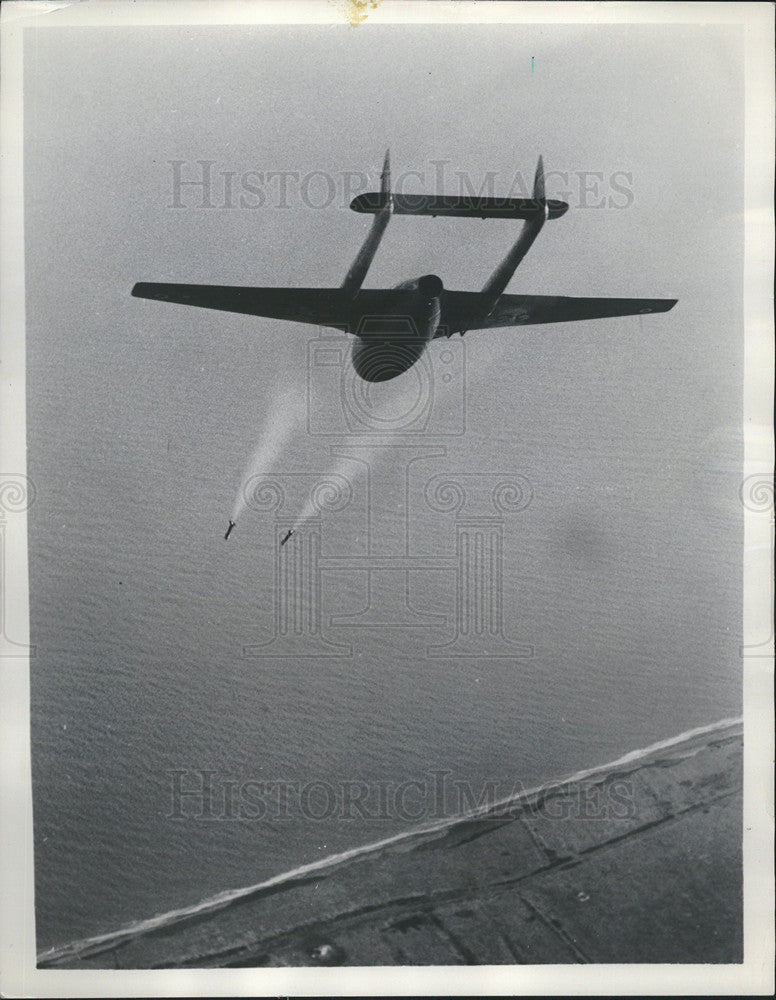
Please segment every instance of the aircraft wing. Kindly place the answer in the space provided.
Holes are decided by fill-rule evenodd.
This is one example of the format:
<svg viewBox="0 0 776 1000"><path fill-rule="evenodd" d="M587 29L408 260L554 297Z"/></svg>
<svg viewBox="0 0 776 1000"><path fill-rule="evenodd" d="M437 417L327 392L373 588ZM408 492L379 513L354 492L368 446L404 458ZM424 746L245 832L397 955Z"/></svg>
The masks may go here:
<svg viewBox="0 0 776 1000"><path fill-rule="evenodd" d="M286 288L160 283L136 283L131 294L136 297L309 324L343 328L354 326L362 316L391 316L412 313L412 292L400 289L360 289L354 298L352 292L341 288ZM487 293L445 290L442 294L441 330L436 336L467 330L574 321L661 312L671 310L677 299L588 298L502 294L491 308L492 298Z"/></svg>
<svg viewBox="0 0 776 1000"><path fill-rule="evenodd" d="M132 295L136 297L250 315L339 328L348 327L363 314L391 315L397 310L407 312L412 306L411 292L393 289L361 289L354 295L348 288L325 288L261 287L141 282L132 287Z"/></svg>
<svg viewBox="0 0 776 1000"><path fill-rule="evenodd" d="M352 298L338 288L263 288L194 284L172 284L149 282L140 282L133 287L132 295L137 297L244 314L322 325L338 325L346 321L352 304Z"/></svg>
<svg viewBox="0 0 776 1000"><path fill-rule="evenodd" d="M450 332L513 326L566 322L663 312L670 310L678 300L670 299L610 298L502 294L490 311L488 297L478 292L445 291L442 324Z"/></svg>

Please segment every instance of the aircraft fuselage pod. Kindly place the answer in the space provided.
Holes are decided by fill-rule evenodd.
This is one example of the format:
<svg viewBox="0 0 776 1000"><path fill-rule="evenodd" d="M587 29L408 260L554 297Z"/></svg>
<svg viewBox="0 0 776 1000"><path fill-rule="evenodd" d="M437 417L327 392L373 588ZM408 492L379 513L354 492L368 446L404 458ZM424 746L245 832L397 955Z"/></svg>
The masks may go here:
<svg viewBox="0 0 776 1000"><path fill-rule="evenodd" d="M416 363L429 343L438 333L442 312L443 282L437 275L425 275L417 279L399 284L396 289L405 292L401 310L385 316L370 314L362 315L356 327L351 353L351 360L357 374L367 382L381 382L394 378L410 368Z"/></svg>

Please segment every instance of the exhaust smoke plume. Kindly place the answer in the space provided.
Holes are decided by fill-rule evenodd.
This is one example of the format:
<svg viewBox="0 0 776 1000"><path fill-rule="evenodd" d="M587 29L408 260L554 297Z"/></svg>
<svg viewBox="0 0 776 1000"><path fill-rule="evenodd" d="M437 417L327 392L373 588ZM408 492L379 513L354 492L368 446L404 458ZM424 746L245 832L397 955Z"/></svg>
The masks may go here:
<svg viewBox="0 0 776 1000"><path fill-rule="evenodd" d="M384 444L406 429L407 420L412 417L413 401L418 394L412 376L403 376L379 386L363 382L353 372L352 379L358 386L350 386L347 403L360 414L363 427L360 433L356 430L337 441L338 445L351 443L360 445L359 476L364 474L364 461L370 464L379 444ZM304 389L292 385L281 389L273 401L258 444L245 467L230 519L229 532L248 507L251 484L257 477L279 472L281 464L285 465L295 437L307 432L307 401ZM321 463L317 483L310 491L293 525L294 532L328 505L327 491L344 482L353 485L354 465L352 458L340 455L330 456L328 445L320 450Z"/></svg>

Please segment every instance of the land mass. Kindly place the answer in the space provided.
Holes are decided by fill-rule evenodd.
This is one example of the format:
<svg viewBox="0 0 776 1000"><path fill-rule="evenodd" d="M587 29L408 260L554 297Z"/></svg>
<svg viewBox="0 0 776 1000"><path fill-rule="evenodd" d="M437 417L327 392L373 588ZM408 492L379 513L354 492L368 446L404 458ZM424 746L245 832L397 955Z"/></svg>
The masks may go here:
<svg viewBox="0 0 776 1000"><path fill-rule="evenodd" d="M729 720L624 758L425 830L390 839L347 858L334 858L193 909L40 954L39 968L203 968L234 967L593 963L739 963L743 961L742 871L742 724Z"/></svg>

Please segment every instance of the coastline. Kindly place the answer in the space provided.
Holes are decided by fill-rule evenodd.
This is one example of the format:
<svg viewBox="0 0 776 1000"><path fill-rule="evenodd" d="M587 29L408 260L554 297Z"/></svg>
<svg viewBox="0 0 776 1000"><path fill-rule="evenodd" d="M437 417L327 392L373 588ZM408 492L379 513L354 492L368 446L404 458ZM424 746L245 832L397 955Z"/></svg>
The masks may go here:
<svg viewBox="0 0 776 1000"><path fill-rule="evenodd" d="M250 887L224 892L199 904L144 920L119 930L44 951L38 955L38 968L143 968L427 964L513 964L581 962L733 962L742 960L742 720L725 719L634 751L602 766L586 769L488 805L296 868Z"/></svg>

